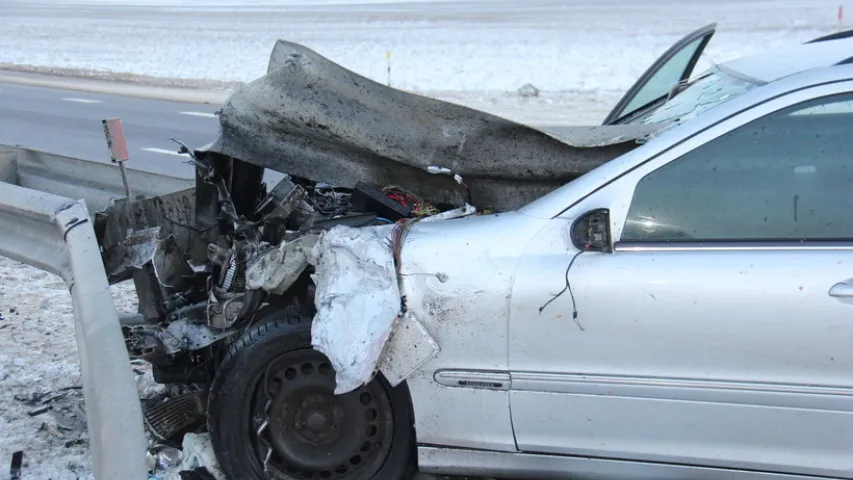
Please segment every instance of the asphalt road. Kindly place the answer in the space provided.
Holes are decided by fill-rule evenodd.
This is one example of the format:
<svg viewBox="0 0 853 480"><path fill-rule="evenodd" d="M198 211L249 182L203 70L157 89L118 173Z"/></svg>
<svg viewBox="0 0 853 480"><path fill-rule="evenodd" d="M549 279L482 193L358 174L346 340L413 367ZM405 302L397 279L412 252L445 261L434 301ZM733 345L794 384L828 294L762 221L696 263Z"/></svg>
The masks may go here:
<svg viewBox="0 0 853 480"><path fill-rule="evenodd" d="M218 119L214 113L220 106L194 103L182 103L124 96L0 83L0 144L22 146L68 156L106 163L110 162L101 120L116 117L121 118L130 156L129 168L192 178L193 167L185 163L186 157L177 154L178 145L168 139L173 137L184 142L191 147L200 147L215 139L218 133Z"/></svg>

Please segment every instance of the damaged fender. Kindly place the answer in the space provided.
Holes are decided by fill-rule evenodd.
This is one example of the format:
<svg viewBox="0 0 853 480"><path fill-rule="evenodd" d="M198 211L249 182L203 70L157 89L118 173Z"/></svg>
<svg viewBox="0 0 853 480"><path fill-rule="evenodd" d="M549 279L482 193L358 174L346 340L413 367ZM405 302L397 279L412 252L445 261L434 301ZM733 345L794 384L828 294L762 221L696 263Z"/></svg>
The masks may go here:
<svg viewBox="0 0 853 480"><path fill-rule="evenodd" d="M347 393L371 381L380 367L392 385L398 384L417 368L438 353L438 346L412 314L404 314L390 239L390 227L356 228L337 226L321 235L313 249L309 261L315 268L314 281L316 285L315 303L317 311L312 327L312 345L329 358L336 372L336 394Z"/></svg>

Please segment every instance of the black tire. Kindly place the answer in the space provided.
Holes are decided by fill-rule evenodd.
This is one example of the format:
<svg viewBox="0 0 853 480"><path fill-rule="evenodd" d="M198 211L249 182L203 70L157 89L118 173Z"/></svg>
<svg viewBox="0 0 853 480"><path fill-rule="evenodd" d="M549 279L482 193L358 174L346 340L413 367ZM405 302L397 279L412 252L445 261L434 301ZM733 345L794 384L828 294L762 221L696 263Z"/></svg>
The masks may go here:
<svg viewBox="0 0 853 480"><path fill-rule="evenodd" d="M265 320L251 328L229 348L218 369L210 390L208 424L216 457L227 477L232 480L264 480L268 478L287 480L410 480L416 472L416 450L412 402L405 382L393 388L380 374L371 383L345 395L334 396L334 373L326 357L311 347L311 317L280 310L267 315ZM269 475L264 473L264 454L270 450L268 445L274 446L268 465ZM260 428L267 419L267 426Z"/></svg>

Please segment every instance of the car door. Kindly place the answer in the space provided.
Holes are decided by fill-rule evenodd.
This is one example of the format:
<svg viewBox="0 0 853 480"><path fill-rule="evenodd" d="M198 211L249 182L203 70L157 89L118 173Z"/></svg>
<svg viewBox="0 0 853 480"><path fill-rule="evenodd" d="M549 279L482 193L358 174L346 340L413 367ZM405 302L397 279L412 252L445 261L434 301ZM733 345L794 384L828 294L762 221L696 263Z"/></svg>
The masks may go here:
<svg viewBox="0 0 853 480"><path fill-rule="evenodd" d="M602 123L608 125L630 122L633 117L640 113L644 113L655 106L664 102L674 87L689 78L693 71L698 60L714 33L717 24L711 24L694 31L684 37L667 50L637 81L620 100Z"/></svg>
<svg viewBox="0 0 853 480"><path fill-rule="evenodd" d="M634 168L567 209L530 245L519 266L512 295L510 338L511 412L518 448L526 452L849 477L853 466L853 135L853 81L813 87L770 100L719 123ZM583 251L585 240L567 244L573 224L611 235L602 252ZM606 229L589 227L587 212L596 212Z"/></svg>

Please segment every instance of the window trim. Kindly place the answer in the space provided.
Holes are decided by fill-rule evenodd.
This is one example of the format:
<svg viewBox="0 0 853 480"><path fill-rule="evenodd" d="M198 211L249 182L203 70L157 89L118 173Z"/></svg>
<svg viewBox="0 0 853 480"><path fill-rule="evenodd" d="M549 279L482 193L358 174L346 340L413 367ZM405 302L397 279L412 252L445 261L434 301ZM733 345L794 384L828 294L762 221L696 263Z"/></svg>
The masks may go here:
<svg viewBox="0 0 853 480"><path fill-rule="evenodd" d="M853 250L853 238L846 240L791 240L773 241L767 240L745 241L738 240L713 242L706 241L652 242L614 242L614 252L673 252L696 251L786 251L790 250L823 251Z"/></svg>
<svg viewBox="0 0 853 480"><path fill-rule="evenodd" d="M804 241L796 240L785 241L756 239L745 242L722 240L718 242L711 242L707 240L668 242L655 241L643 242L632 241L621 242L621 235L627 220L627 215L638 183L647 174L728 133L757 119L795 105L817 99L847 93L853 93L853 80L841 80L810 86L782 93L739 111L676 143L631 167L564 210L557 218L576 218L588 211L597 208L609 208L614 251L639 251L639 246L648 247L648 251L709 250L709 243L715 243L717 249L749 249L781 248L812 249L817 248L815 240ZM826 245L838 245L834 239ZM724 243L733 244L723 248ZM840 248L822 246L821 248Z"/></svg>

